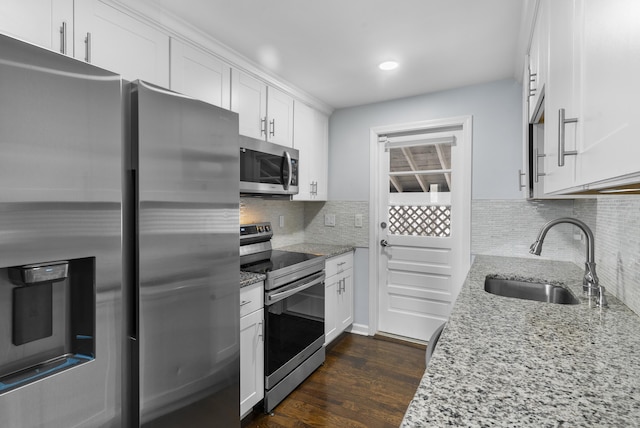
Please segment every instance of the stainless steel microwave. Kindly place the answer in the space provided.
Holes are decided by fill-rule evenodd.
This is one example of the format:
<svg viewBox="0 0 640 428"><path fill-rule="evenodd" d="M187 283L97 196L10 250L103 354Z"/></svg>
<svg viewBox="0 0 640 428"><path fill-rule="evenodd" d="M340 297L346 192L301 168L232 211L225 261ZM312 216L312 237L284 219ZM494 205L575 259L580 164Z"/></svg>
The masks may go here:
<svg viewBox="0 0 640 428"><path fill-rule="evenodd" d="M294 195L298 193L298 173L299 151L293 148L275 144L245 136L240 136L240 193L250 195L268 195L279 196Z"/></svg>

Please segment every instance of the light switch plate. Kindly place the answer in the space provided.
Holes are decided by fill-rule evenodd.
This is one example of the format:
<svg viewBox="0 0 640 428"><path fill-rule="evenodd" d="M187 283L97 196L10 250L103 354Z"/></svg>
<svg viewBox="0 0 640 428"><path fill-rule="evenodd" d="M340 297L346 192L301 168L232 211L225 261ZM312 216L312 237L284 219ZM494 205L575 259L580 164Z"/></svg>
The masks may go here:
<svg viewBox="0 0 640 428"><path fill-rule="evenodd" d="M336 221L336 219L335 214L325 214L325 226L334 227L335 227Z"/></svg>
<svg viewBox="0 0 640 428"><path fill-rule="evenodd" d="M363 215L361 214L356 214L355 217L355 227L359 227L359 228L363 227Z"/></svg>

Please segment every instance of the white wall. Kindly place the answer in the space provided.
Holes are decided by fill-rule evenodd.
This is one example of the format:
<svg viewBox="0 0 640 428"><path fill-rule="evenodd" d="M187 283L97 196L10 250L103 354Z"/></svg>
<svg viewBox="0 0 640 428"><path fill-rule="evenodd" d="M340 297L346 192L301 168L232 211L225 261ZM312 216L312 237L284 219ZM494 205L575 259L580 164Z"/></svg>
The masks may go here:
<svg viewBox="0 0 640 428"><path fill-rule="evenodd" d="M338 110L330 117L329 136L329 200L369 201L369 132L372 127L466 115L473 115L473 199L520 199L516 180L522 157L521 108L521 85L513 80L504 80L485 84L477 85L397 100Z"/></svg>

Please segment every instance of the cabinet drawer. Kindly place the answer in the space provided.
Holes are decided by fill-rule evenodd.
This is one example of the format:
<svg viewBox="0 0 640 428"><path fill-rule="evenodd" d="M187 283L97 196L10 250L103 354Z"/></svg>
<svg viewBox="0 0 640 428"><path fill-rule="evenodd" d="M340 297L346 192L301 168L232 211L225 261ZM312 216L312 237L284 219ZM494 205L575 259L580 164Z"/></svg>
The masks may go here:
<svg viewBox="0 0 640 428"><path fill-rule="evenodd" d="M327 278L337 274L353 268L353 255L352 251L347 253L328 259L327 258L325 267L326 273Z"/></svg>
<svg viewBox="0 0 640 428"><path fill-rule="evenodd" d="M263 307L264 291L264 282L260 282L240 289L240 317L244 316L262 308Z"/></svg>

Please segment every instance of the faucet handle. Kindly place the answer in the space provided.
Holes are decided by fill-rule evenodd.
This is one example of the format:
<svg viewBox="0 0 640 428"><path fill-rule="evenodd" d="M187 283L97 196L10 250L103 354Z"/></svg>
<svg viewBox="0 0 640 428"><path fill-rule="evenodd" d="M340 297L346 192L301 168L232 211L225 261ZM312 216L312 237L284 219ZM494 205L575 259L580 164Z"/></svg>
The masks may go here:
<svg viewBox="0 0 640 428"><path fill-rule="evenodd" d="M605 287L601 285L599 285L597 289L598 290L597 305L597 306L602 307L606 307L609 305L608 304L605 293Z"/></svg>

